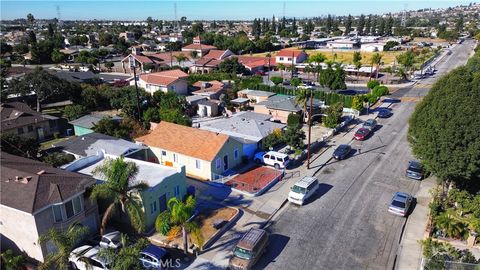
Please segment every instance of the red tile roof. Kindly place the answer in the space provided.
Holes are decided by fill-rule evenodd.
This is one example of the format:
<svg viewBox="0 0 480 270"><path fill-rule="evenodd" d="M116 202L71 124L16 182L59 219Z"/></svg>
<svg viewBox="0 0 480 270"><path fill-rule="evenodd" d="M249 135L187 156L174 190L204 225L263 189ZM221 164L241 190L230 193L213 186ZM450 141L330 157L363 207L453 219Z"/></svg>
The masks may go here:
<svg viewBox="0 0 480 270"><path fill-rule="evenodd" d="M205 82L202 81L198 81L192 85L200 90L198 90L191 93L195 94L199 94L204 93L213 92L215 93L220 91L223 90L224 86L224 85L222 82L215 80L211 81ZM205 83L207 83L210 85L207 87L203 87L201 86Z"/></svg>
<svg viewBox="0 0 480 270"><path fill-rule="evenodd" d="M297 57L302 54L305 54L305 52L298 50L286 49L282 49L275 55L277 56L288 57L292 57L293 54L293 57Z"/></svg>
<svg viewBox="0 0 480 270"><path fill-rule="evenodd" d="M180 70L176 69L175 70L171 70L159 72L142 74L140 75L140 79L150 84L167 86L181 78L185 78L189 75Z"/></svg>
<svg viewBox="0 0 480 270"><path fill-rule="evenodd" d="M207 58L213 58L219 60L223 59L225 57L221 57L223 56L228 52L230 51L228 50L219 50L213 49L208 52L208 54L204 57Z"/></svg>
<svg viewBox="0 0 480 270"><path fill-rule="evenodd" d="M197 66L213 67L217 67L222 61L221 60L217 60L212 58L208 58L204 57L206 58L201 58L196 61L194 65Z"/></svg>

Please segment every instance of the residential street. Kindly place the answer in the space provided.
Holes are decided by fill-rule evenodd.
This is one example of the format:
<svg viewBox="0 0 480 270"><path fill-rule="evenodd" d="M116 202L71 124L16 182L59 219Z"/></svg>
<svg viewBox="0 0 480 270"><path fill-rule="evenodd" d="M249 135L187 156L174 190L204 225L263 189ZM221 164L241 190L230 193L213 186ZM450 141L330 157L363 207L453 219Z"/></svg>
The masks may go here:
<svg viewBox="0 0 480 270"><path fill-rule="evenodd" d="M338 161L330 160L323 168L321 159L314 160L312 167L322 169L308 171L317 176L321 183L321 190L315 199L303 207L299 207L288 204L277 214L268 229L273 234L268 251L257 265L259 269L391 269L394 265L401 235L406 219L388 214L387 208L394 192L403 191L415 195L420 184L403 176L408 161L413 158L406 137L408 129L408 120L415 107L416 102L403 102L392 105L394 115L388 119L379 119L380 128L375 131L374 135L364 142L350 142L356 151L348 160ZM425 95L435 79L449 70L466 62L471 51L473 42L469 41L455 47L452 54L440 60L436 67L438 71L434 78L427 78L416 86L398 90L394 97L417 97ZM346 134L346 139L351 138L351 134Z"/></svg>

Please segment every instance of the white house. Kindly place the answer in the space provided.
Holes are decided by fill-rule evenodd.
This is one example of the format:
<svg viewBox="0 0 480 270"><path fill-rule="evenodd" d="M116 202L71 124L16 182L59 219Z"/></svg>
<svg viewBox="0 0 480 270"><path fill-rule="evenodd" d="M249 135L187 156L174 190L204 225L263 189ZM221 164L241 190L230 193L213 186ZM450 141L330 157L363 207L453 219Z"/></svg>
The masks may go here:
<svg viewBox="0 0 480 270"><path fill-rule="evenodd" d="M293 63L296 64L304 62L308 57L308 56L304 51L296 50L282 49L284 50L281 50L276 54L275 59L277 64L281 63L289 65L291 65L293 61Z"/></svg>
<svg viewBox="0 0 480 270"><path fill-rule="evenodd" d="M188 92L188 80L187 82L188 75L179 69L174 69L176 70L171 70L151 73L141 74L138 79L138 86L143 88L149 93L153 95L153 93L160 90L164 92L171 91L178 93L176 94L186 95ZM130 82L133 86L134 81Z"/></svg>
<svg viewBox="0 0 480 270"><path fill-rule="evenodd" d="M357 47L358 46L358 42L357 41L349 40L335 40L331 41L328 41L326 47L330 49L353 49Z"/></svg>
<svg viewBox="0 0 480 270"><path fill-rule="evenodd" d="M380 52L384 50L384 43L365 43L367 44L362 44L360 50L363 52Z"/></svg>

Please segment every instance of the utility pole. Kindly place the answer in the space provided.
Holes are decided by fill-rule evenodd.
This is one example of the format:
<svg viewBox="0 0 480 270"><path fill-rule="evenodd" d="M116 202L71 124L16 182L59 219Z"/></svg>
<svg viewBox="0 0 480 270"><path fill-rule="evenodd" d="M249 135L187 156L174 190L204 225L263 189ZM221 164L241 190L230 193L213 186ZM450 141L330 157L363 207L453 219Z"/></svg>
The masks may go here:
<svg viewBox="0 0 480 270"><path fill-rule="evenodd" d="M292 51L292 59L291 74L291 81L293 79L294 67L294 51Z"/></svg>
<svg viewBox="0 0 480 270"><path fill-rule="evenodd" d="M270 81L270 77L269 75L271 68L271 52L269 51L268 65L267 80L268 85Z"/></svg>
<svg viewBox="0 0 480 270"><path fill-rule="evenodd" d="M310 104L308 116L308 126L309 124L308 131L308 137L307 156L307 169L310 169L310 164L311 150L310 146L311 142L311 119L312 115L313 99L313 90L310 90Z"/></svg>
<svg viewBox="0 0 480 270"><path fill-rule="evenodd" d="M136 64L135 60L131 55L130 59L130 63L131 67L133 70L134 74L134 78L136 93L138 118L138 121L142 122L141 121L141 111L139 98L139 94L137 82L136 69Z"/></svg>

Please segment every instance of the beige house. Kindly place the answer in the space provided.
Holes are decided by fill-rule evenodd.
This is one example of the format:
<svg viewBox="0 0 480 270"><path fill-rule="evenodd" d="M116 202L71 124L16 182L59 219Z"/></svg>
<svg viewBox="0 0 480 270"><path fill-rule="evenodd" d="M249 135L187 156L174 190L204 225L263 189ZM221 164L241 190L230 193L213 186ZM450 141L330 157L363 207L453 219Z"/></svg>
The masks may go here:
<svg viewBox="0 0 480 270"><path fill-rule="evenodd" d="M270 97L266 100L255 104L253 104L254 110L255 113L259 113L269 115L272 117L271 120L278 121L282 123L287 123L288 115L291 113L301 114L301 108L296 104L295 97L291 96L280 96L276 95Z"/></svg>
<svg viewBox="0 0 480 270"><path fill-rule="evenodd" d="M138 82L138 86L143 88L152 95L155 91L160 91L164 92L171 91L181 95L186 95L188 92L188 76L189 75L178 69L170 70L158 72L142 74L139 77ZM131 83L134 84L134 81Z"/></svg>
<svg viewBox="0 0 480 270"><path fill-rule="evenodd" d="M55 168L41 162L12 155L2 152L0 160L2 165L0 187L1 196L0 213L0 229L2 249L10 249L17 253L24 253L28 256L42 262L48 253L55 252L56 248L51 242L41 246L38 241L39 236L51 229L66 230L72 223L80 223L90 228L93 233L97 230L99 223L98 206L85 196L86 189L96 183L94 179L84 175Z"/></svg>
<svg viewBox="0 0 480 270"><path fill-rule="evenodd" d="M136 140L148 146L161 164L172 166L185 165L187 176L202 180L210 180L220 178L227 173L242 163L243 150L241 143L227 135L217 133L184 126L162 121L155 128L150 134L137 138Z"/></svg>
<svg viewBox="0 0 480 270"><path fill-rule="evenodd" d="M245 90L238 91L237 94L239 98L248 98L251 102L252 103L258 103L264 101L265 101L270 97L275 95L275 93L265 91L257 90L243 89Z"/></svg>

